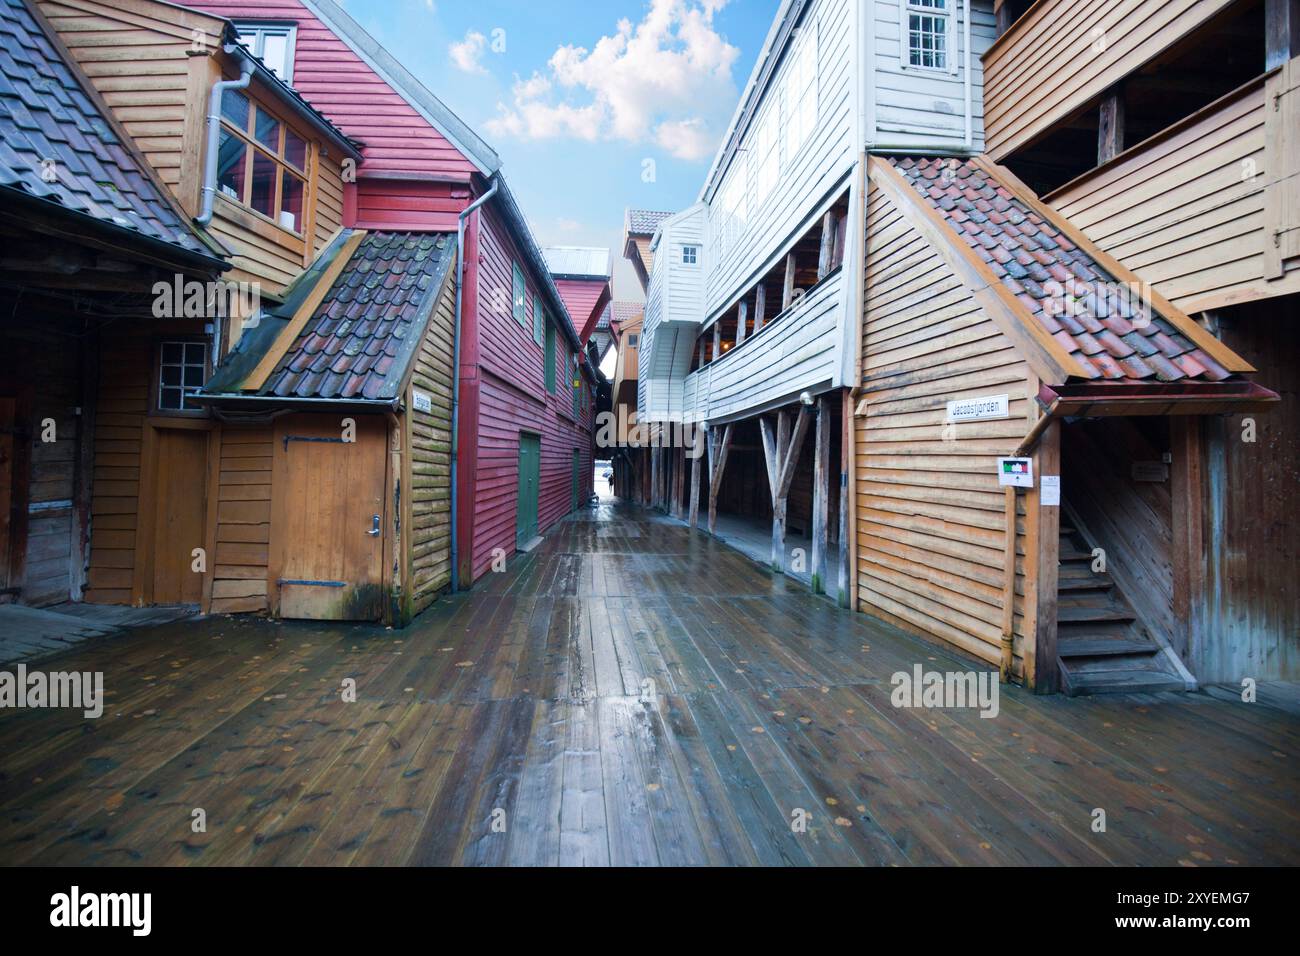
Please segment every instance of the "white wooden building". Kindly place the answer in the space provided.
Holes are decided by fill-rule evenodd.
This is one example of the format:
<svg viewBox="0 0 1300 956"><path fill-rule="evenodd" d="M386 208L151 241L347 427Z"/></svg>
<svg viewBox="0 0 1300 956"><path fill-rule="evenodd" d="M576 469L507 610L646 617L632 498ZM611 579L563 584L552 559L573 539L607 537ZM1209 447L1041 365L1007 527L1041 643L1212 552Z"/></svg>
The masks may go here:
<svg viewBox="0 0 1300 956"><path fill-rule="evenodd" d="M720 499L728 511L728 484L766 483L769 501L754 501L736 487L730 511L773 520L772 565L786 570L785 528L792 512L808 512L799 520L813 551L811 583L816 591L829 581L825 566L831 543L838 544L840 600L849 601L846 519L849 395L857 376L861 269L841 265L863 261L865 159L869 150L967 155L983 149L981 55L995 39L993 0L784 0L694 205L661 223L654 237L641 357L638 413L643 423L703 422L710 432L706 492L712 530ZM652 468L656 501L694 521L701 491L700 468L676 453L662 450Z"/></svg>

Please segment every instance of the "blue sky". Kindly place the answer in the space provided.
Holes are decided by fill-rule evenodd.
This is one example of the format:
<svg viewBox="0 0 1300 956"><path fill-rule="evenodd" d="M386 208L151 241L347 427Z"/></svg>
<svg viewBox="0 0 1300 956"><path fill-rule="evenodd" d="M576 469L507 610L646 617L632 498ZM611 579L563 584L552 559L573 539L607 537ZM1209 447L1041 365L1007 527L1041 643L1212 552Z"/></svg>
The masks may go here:
<svg viewBox="0 0 1300 956"><path fill-rule="evenodd" d="M615 291L618 298L641 299L640 289L618 253L625 207L679 210L694 201L779 4L779 0L597 0L344 0L354 18L492 146L502 158L508 180L542 244L611 246L616 260Z"/></svg>

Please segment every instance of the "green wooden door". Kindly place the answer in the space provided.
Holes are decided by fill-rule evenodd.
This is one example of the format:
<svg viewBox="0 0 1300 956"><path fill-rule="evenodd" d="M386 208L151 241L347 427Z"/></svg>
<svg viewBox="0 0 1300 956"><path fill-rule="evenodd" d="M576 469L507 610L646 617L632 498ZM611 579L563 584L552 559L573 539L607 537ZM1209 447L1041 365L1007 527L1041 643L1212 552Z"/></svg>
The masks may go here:
<svg viewBox="0 0 1300 956"><path fill-rule="evenodd" d="M580 501L580 469L581 463L579 449L572 449L572 481L571 504L571 511L577 511Z"/></svg>
<svg viewBox="0 0 1300 956"><path fill-rule="evenodd" d="M540 435L520 433L518 473L517 524L516 545L520 548L538 535L538 526L540 470Z"/></svg>

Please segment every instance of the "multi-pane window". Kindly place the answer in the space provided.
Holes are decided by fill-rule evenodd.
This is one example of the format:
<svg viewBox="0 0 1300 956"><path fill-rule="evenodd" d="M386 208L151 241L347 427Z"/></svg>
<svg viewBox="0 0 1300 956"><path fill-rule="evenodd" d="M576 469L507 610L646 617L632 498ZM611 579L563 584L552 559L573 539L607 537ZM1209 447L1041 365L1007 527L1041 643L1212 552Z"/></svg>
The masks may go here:
<svg viewBox="0 0 1300 956"><path fill-rule="evenodd" d="M160 412L200 412L203 408L191 397L205 384L208 368L207 343L200 341L164 341L159 348L157 406Z"/></svg>
<svg viewBox="0 0 1300 956"><path fill-rule="evenodd" d="M535 343L541 346L544 342L545 326L548 320L545 314L542 304L540 296L534 294L533 301L533 334Z"/></svg>
<svg viewBox="0 0 1300 956"><path fill-rule="evenodd" d="M580 359L574 354L572 364L573 407L572 411L575 419L580 418L580 412L582 397L582 382L580 370Z"/></svg>
<svg viewBox="0 0 1300 956"><path fill-rule="evenodd" d="M527 327L526 302L527 295L525 278L519 264L514 262L512 272L512 305L514 318L523 326Z"/></svg>
<svg viewBox="0 0 1300 956"><path fill-rule="evenodd" d="M239 42L247 47L256 56L280 79L288 84L292 83L293 56L296 27L291 24L272 24L236 23Z"/></svg>
<svg viewBox="0 0 1300 956"><path fill-rule="evenodd" d="M545 332L544 359L546 389L548 393L554 393L556 389L556 347L555 328L553 323L547 322Z"/></svg>
<svg viewBox="0 0 1300 956"><path fill-rule="evenodd" d="M905 10L907 41L907 66L948 70L951 63L949 45L951 18L950 0L906 0Z"/></svg>
<svg viewBox="0 0 1300 956"><path fill-rule="evenodd" d="M733 166L725 184L722 188L718 200L720 219L716 245L719 256L736 242L744 230L748 217L748 209L745 171L743 166Z"/></svg>
<svg viewBox="0 0 1300 956"><path fill-rule="evenodd" d="M756 168L755 180L756 200L760 202L768 196L775 187L779 177L780 163L780 144L779 140L780 112L778 99L768 106L756 129L753 155Z"/></svg>
<svg viewBox="0 0 1300 956"><path fill-rule="evenodd" d="M785 159L787 163L793 161L799 149L810 137L818 119L818 81L817 74L818 40L817 23L813 21L804 26L801 30L786 73L784 84L785 118Z"/></svg>
<svg viewBox="0 0 1300 956"><path fill-rule="evenodd" d="M225 90L222 102L222 122L218 152L217 189L222 195L251 209L288 230L301 234L303 230L308 178L308 143L274 114L238 90Z"/></svg>
<svg viewBox="0 0 1300 956"><path fill-rule="evenodd" d="M699 247L694 245L684 245L682 248L682 263L688 265L693 265L697 264Z"/></svg>

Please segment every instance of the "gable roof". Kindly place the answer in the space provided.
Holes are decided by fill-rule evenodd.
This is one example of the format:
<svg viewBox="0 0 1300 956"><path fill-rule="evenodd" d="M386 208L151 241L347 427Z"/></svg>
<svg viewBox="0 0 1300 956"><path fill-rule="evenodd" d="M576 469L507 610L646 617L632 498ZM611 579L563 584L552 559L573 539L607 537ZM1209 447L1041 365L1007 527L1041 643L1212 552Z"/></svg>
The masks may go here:
<svg viewBox="0 0 1300 956"><path fill-rule="evenodd" d="M309 278L288 292L278 322L263 320L270 331L239 345L242 357L222 367L203 391L203 397L236 399L250 397L348 401L395 402L455 259L455 236L447 233L351 232L332 245L330 256L307 274ZM262 362L283 339L288 317L311 302L314 293L320 298L263 383L251 383L255 390L244 393L241 386L253 365ZM344 263L334 264L327 259L348 254L350 237L356 244ZM316 289L320 282L330 283L322 297Z"/></svg>
<svg viewBox="0 0 1300 956"><path fill-rule="evenodd" d="M652 236L664 220L672 216L674 212L627 208L625 212L625 235Z"/></svg>
<svg viewBox="0 0 1300 956"><path fill-rule="evenodd" d="M1075 408L1101 409L1100 401L1117 401L1107 413L1171 413L1176 404L1186 413L1199 413L1213 405L1268 404L1278 396L1241 377L1255 369L1089 239L1082 231L1041 201L1008 171L982 156L965 160L916 156L870 156L867 175L935 249L1027 361L1048 392ZM1139 290L1137 298L1113 294L1119 285ZM1195 409L1178 403L1196 397Z"/></svg>
<svg viewBox="0 0 1300 956"><path fill-rule="evenodd" d="M199 237L167 191L154 180L146 162L101 106L79 68L62 54L51 35L22 0L0 0L0 189L47 202L90 219L98 226L127 231L148 241L164 243L186 254L208 258L214 267L227 267Z"/></svg>

